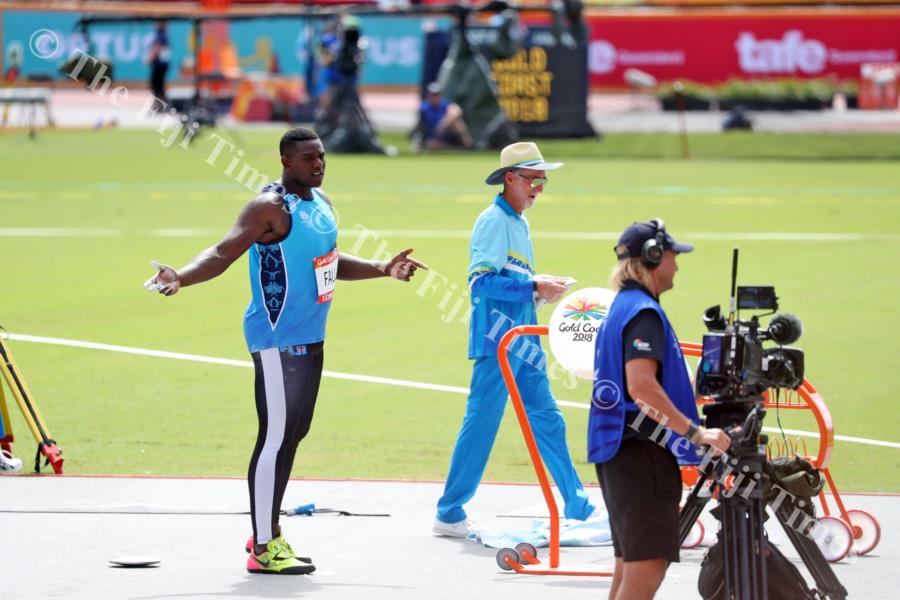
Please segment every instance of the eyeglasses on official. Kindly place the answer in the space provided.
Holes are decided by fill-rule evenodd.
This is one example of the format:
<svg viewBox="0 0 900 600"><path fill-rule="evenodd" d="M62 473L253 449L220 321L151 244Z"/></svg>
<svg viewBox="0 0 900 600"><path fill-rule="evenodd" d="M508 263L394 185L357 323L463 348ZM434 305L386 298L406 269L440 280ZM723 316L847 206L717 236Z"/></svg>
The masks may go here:
<svg viewBox="0 0 900 600"><path fill-rule="evenodd" d="M524 175L520 171L515 171L515 174L524 179L528 180L531 188L534 189L545 185L548 183L548 179L546 176L542 177L537 176L531 177Z"/></svg>

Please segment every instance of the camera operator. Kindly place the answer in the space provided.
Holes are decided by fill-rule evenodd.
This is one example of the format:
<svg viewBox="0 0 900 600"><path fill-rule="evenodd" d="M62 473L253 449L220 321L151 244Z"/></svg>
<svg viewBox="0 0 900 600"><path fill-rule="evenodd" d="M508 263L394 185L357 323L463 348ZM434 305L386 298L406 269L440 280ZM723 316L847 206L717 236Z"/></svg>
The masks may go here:
<svg viewBox="0 0 900 600"><path fill-rule="evenodd" d="M361 35L361 24L358 18L341 12L337 15L324 31L319 43L318 54L320 72L318 90L320 108L326 108L342 87L355 86L358 82L359 72L364 61L364 50L365 42Z"/></svg>
<svg viewBox="0 0 900 600"><path fill-rule="evenodd" d="M679 465L699 463L698 449L692 444L711 446L714 454L722 454L731 442L724 430L699 427L699 418L691 383L677 337L659 302L659 296L673 287L677 254L691 252L694 246L675 242L660 219L632 224L622 233L615 248L618 261L610 280L610 286L617 294L596 338L595 375L588 433L589 461L595 464L610 519L616 565L609 595L610 600L652 599L664 577L668 564L679 560L678 519L682 489Z"/></svg>

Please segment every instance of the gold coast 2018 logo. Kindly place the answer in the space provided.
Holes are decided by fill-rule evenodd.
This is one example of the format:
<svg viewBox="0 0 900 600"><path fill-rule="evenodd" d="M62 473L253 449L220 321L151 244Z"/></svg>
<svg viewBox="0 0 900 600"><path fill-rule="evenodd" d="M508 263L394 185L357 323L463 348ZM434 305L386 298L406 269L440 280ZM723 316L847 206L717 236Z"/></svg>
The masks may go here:
<svg viewBox="0 0 900 600"><path fill-rule="evenodd" d="M564 318L580 321L602 320L607 315L608 307L587 297L579 297L564 306Z"/></svg>

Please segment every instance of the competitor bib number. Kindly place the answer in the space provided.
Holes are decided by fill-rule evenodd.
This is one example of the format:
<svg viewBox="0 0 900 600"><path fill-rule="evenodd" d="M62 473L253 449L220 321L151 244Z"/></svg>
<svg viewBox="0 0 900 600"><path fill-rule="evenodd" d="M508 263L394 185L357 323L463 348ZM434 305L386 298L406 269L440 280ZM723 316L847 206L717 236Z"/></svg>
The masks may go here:
<svg viewBox="0 0 900 600"><path fill-rule="evenodd" d="M337 247L330 252L324 256L318 257L313 260L313 265L317 283L318 294L317 303L321 304L332 301L337 277L338 257Z"/></svg>

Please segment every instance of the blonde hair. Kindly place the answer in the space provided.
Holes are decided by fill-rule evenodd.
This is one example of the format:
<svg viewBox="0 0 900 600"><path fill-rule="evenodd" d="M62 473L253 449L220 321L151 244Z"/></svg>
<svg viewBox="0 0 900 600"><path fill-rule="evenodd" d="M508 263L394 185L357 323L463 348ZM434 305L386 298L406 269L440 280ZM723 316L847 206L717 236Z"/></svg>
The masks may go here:
<svg viewBox="0 0 900 600"><path fill-rule="evenodd" d="M654 284L651 272L649 268L643 264L640 257L635 257L618 261L611 274L609 281L609 285L612 290L616 292L620 291L625 280L633 280L637 281L653 292Z"/></svg>

